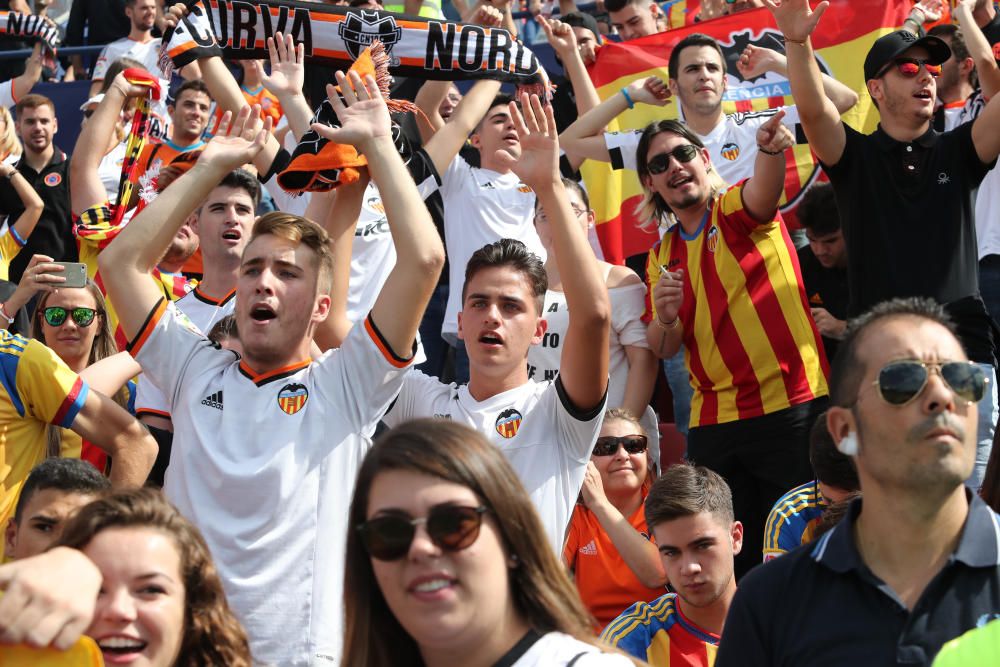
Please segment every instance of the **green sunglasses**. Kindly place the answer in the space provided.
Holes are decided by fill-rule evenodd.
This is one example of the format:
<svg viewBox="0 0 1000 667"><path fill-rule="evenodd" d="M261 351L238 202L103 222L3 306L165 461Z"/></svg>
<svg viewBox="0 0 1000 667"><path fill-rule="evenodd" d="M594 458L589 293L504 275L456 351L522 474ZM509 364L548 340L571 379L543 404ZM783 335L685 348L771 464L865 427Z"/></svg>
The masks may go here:
<svg viewBox="0 0 1000 667"><path fill-rule="evenodd" d="M69 315L78 327L88 327L94 320L97 314L95 309L83 307L79 307L68 310L62 307L52 306L44 309L43 316L45 320L50 326L57 327L61 326L66 320Z"/></svg>

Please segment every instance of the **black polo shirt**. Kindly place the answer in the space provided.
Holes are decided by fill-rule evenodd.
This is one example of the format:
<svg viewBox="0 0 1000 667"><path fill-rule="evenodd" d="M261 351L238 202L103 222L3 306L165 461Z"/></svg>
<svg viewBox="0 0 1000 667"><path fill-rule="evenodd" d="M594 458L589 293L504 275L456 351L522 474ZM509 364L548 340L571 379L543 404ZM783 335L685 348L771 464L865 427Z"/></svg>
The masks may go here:
<svg viewBox="0 0 1000 667"><path fill-rule="evenodd" d="M974 212L975 190L996 161L984 165L976 154L971 133L973 124L968 123L942 134L931 129L913 142L898 142L879 128L870 135L863 135L845 124L846 142L843 155L835 165L823 165L834 187L848 253L849 317L859 315L882 301L898 297L929 297L948 305L970 358L978 362L993 363L989 318L978 292L978 257Z"/></svg>
<svg viewBox="0 0 1000 667"><path fill-rule="evenodd" d="M69 160L57 147L48 165L38 172L31 168L23 158L17 163L16 168L32 186L42 199L44 206L40 219L25 245L10 264L10 281L17 283L32 256L39 253L50 256L56 261L78 261L78 247L74 235L70 201ZM9 180L0 178L0 214L9 215L8 221L13 224L24 210L23 204Z"/></svg>
<svg viewBox="0 0 1000 667"><path fill-rule="evenodd" d="M830 315L840 320L847 320L848 283L846 269L824 267L815 256L810 246L806 245L797 251L804 285L808 299L810 308L822 308L828 311ZM823 342L828 360L832 362L840 341L823 336Z"/></svg>
<svg viewBox="0 0 1000 667"><path fill-rule="evenodd" d="M981 28L983 33L990 45L994 45L1000 42L1000 12L997 12L991 21Z"/></svg>
<svg viewBox="0 0 1000 667"><path fill-rule="evenodd" d="M956 550L926 588L911 613L891 589L871 572L861 559L854 541L854 524L862 508L862 500L853 501L845 520L813 544L808 544L752 570L741 582L726 619L715 667L792 667L929 665L940 648L947 641L998 616L1000 606L1000 519L978 496L972 495L969 512Z"/></svg>

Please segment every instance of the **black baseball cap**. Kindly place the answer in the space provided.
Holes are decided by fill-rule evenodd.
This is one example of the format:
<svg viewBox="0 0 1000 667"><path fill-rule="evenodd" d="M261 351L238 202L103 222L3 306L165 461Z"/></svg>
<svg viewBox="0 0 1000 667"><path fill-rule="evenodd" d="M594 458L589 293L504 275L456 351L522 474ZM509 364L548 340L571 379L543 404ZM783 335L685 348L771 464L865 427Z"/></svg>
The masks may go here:
<svg viewBox="0 0 1000 667"><path fill-rule="evenodd" d="M932 64L941 64L951 56L951 50L946 42L936 36L925 36L920 38L906 30L897 30L876 40L867 54L864 65L865 81L877 78L884 68L902 53L911 48L920 46L926 49Z"/></svg>
<svg viewBox="0 0 1000 667"><path fill-rule="evenodd" d="M579 27L587 29L593 33L599 45L603 41L598 24L595 18L589 14L578 12L570 12L558 17L554 17L572 27Z"/></svg>

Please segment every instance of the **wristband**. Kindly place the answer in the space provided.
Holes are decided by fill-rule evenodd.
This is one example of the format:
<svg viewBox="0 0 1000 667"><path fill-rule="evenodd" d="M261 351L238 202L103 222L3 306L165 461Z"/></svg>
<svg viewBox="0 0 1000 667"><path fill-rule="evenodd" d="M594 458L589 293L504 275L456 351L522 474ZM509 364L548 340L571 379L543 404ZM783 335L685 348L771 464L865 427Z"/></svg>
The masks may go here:
<svg viewBox="0 0 1000 667"><path fill-rule="evenodd" d="M635 103L628 92L627 88L622 88L621 91L622 94L626 100L629 109L633 109L635 107Z"/></svg>
<svg viewBox="0 0 1000 667"><path fill-rule="evenodd" d="M801 46L805 46L807 44L807 40L808 38L804 40L796 40L790 39L786 37L784 41L787 43L796 44Z"/></svg>
<svg viewBox="0 0 1000 667"><path fill-rule="evenodd" d="M770 151L766 149L759 144L758 145L758 150L766 155L772 156L776 156L783 155L784 150L778 151Z"/></svg>
<svg viewBox="0 0 1000 667"><path fill-rule="evenodd" d="M657 316L655 320L658 327L665 331L676 329L679 325L679 317L675 317L671 322L665 323Z"/></svg>
<svg viewBox="0 0 1000 667"><path fill-rule="evenodd" d="M9 315L6 310L6 303L0 303L0 315L8 324L12 324L14 322L15 318Z"/></svg>

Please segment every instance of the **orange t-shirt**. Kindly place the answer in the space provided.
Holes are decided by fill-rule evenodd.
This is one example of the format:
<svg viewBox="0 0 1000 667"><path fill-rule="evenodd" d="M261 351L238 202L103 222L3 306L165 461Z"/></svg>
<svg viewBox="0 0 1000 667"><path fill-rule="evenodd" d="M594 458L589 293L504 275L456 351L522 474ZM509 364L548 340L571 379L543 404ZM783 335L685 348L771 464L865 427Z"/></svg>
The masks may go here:
<svg viewBox="0 0 1000 667"><path fill-rule="evenodd" d="M638 601L651 602L668 592L665 587L649 588L642 584L626 563L594 514L583 505L577 505L571 520L563 557L568 567L574 571L576 584L581 598L590 613L595 617L597 624L595 628L598 633L622 612ZM647 539L651 539L644 517L642 504L629 518L629 523Z"/></svg>

